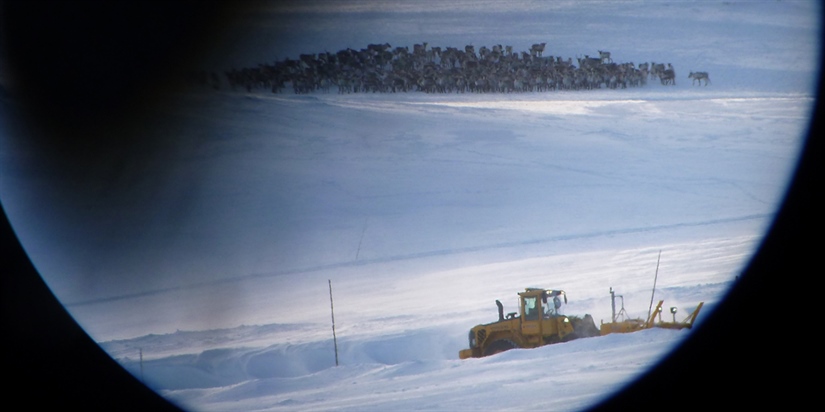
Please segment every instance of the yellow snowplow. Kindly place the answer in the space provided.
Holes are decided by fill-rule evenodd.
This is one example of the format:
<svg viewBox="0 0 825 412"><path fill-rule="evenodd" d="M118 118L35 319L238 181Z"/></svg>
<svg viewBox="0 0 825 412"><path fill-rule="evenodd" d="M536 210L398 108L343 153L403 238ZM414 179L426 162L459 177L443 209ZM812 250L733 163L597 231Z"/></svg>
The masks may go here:
<svg viewBox="0 0 825 412"><path fill-rule="evenodd" d="M680 322L676 321L677 307L671 307L670 312L673 317L673 322L666 322L661 320L662 308L664 301L660 300L647 319L642 319L638 318L632 319L625 318L626 314L623 302L623 297L619 296L622 300L622 306L618 314L615 309L615 302L616 296L614 290L610 289L612 309L612 321L607 323L601 322L599 330L601 336L607 335L613 333L628 333L655 327L671 329L678 329L691 328L702 307L704 302L700 302L687 318Z"/></svg>
<svg viewBox="0 0 825 412"><path fill-rule="evenodd" d="M534 288L526 288L524 292L519 293L519 311L508 313L505 317L502 303L496 299L499 319L495 322L474 326L469 333L469 348L459 351L459 359L477 358L491 355L514 348L533 348L585 337L599 336L599 330L590 314L583 317L562 315L562 305L567 303L567 295L561 290Z"/></svg>

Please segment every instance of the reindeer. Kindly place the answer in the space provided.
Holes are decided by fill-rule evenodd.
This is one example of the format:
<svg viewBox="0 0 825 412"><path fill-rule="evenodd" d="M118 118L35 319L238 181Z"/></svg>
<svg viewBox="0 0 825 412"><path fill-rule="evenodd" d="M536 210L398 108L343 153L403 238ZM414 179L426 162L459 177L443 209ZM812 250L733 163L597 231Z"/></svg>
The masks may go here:
<svg viewBox="0 0 825 412"><path fill-rule="evenodd" d="M659 63L651 62L650 67L649 75L651 80L655 78L660 78L662 73L665 71L665 66L663 63Z"/></svg>
<svg viewBox="0 0 825 412"><path fill-rule="evenodd" d="M709 76L707 72L693 72L691 71L688 77L688 78L693 80L692 83L694 85L698 82L699 85L701 85L703 79L705 82L705 86L707 86L710 81Z"/></svg>
<svg viewBox="0 0 825 412"><path fill-rule="evenodd" d="M585 68L598 67L601 63L602 65L602 60L598 58L592 58L588 56L590 55L585 55L584 58L577 58L579 63L579 68L583 69Z"/></svg>
<svg viewBox="0 0 825 412"><path fill-rule="evenodd" d="M541 57L543 52L545 49L546 43L539 43L537 44L533 44L531 47L531 52L530 50L531 55L537 57Z"/></svg>
<svg viewBox="0 0 825 412"><path fill-rule="evenodd" d="M305 68L309 68L314 66L317 59L317 58L316 54L301 54L299 57L300 61L305 65Z"/></svg>
<svg viewBox="0 0 825 412"><path fill-rule="evenodd" d="M483 92L494 93L523 92L555 90L580 90L606 87L614 89L645 85L648 78L658 78L663 85L675 85L676 73L671 64L643 63L637 66L632 63L615 63L610 58L610 52L600 51L598 57L584 56L564 59L560 56L542 57L545 43L535 44L525 52L514 52L510 46L495 45L476 49L471 44L463 48L447 47L430 47L426 42L408 47L393 47L388 43L374 43L359 51L349 48L336 53L302 54L296 59L288 59L267 65L226 72L226 81L233 90L238 87L245 88L247 92L269 89L274 93L283 93L286 84L291 84L294 93L329 93L336 85L339 94L369 92L381 93L419 91L423 93ZM711 84L707 72L690 72L688 78L693 79L693 84ZM203 72L198 79L204 86L208 84L208 74ZM216 72L213 76L214 87L218 88L221 79Z"/></svg>
<svg viewBox="0 0 825 412"><path fill-rule="evenodd" d="M675 72L672 68L670 69L666 69L662 72L660 76L660 80L662 85L675 85Z"/></svg>
<svg viewBox="0 0 825 412"><path fill-rule="evenodd" d="M377 54L377 53L381 53L391 48L391 46L388 42L383 44L368 44L367 49Z"/></svg>

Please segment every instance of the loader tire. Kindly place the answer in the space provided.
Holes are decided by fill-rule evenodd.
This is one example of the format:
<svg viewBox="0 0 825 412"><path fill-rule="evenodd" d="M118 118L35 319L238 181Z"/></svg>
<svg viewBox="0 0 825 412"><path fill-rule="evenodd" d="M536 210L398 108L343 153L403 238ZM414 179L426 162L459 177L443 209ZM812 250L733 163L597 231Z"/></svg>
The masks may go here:
<svg viewBox="0 0 825 412"><path fill-rule="evenodd" d="M512 341L508 339L501 339L493 342L483 351L483 356L489 356L512 349L519 348L519 345Z"/></svg>

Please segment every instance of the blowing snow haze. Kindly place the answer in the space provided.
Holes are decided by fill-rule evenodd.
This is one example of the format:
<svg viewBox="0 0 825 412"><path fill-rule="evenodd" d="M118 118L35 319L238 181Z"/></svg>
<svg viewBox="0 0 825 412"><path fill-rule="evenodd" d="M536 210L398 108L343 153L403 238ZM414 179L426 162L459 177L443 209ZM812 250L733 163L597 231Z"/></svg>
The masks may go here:
<svg viewBox="0 0 825 412"><path fill-rule="evenodd" d="M682 309L704 300L709 314L753 254L777 212L802 148L813 107L819 59L820 4L806 1L716 2L464 2L303 1L258 3L243 8L184 2L161 5L54 2L43 8L4 2L0 108L0 198L14 230L43 279L80 325L119 362L137 375L137 345L157 369L147 372L150 387L192 409L221 409L235 401L249 409L336 408L320 396L307 395L312 374L351 409L416 408L416 398L397 397L399 388L387 383L375 397L395 395L398 403L358 404L360 392L334 386L365 371L401 368L395 376L411 381L462 382L473 372L512 366L522 358L559 360L549 347L540 355L511 355L499 364L453 363L473 324L494 321L496 298L512 309L515 292L530 286L565 289L572 300L568 310L608 319L607 287L615 287L641 312L650 296L657 253L662 250L661 292ZM315 63L301 62L302 55L329 56L382 44L414 50L510 47L523 70L568 61L581 70L584 59L609 50L611 64L666 64L675 69L674 85L646 75L643 83L611 88L609 80L568 88L560 76L556 87L539 90L438 88L420 77L393 92L346 89L342 77L399 74L398 54L371 65L341 64L331 88L294 91L295 77L273 93L272 84L232 84L227 74L292 62L293 71L308 70ZM355 369L333 372L322 354L329 343L328 279L336 287L344 362ZM477 73L497 67L513 76L520 71L501 62L457 63L438 56L404 71ZM611 391L635 375L594 375L588 375ZM457 398L427 392L434 409L448 409ZM642 370L664 353L650 350L650 358L628 360ZM709 72L710 84L693 84L689 72ZM455 396L472 394L476 380L464 387L450 386ZM670 346L682 339L659 334L649 339ZM293 393L280 390L286 378L301 380ZM595 354L610 347L596 343L583 344ZM201 375L205 358L221 365ZM542 57L529 53L539 43L547 43ZM631 349L645 343L635 340L614 344ZM581 407L599 397L582 393ZM494 409L513 405L487 398Z"/></svg>

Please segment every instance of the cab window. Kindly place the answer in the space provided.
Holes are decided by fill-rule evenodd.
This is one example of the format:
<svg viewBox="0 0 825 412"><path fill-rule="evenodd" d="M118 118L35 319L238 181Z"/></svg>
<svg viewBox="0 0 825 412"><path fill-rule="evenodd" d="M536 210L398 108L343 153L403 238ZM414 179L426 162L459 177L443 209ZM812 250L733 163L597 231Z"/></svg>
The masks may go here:
<svg viewBox="0 0 825 412"><path fill-rule="evenodd" d="M539 317L539 309L537 305L537 297L523 297L525 320L537 320Z"/></svg>

